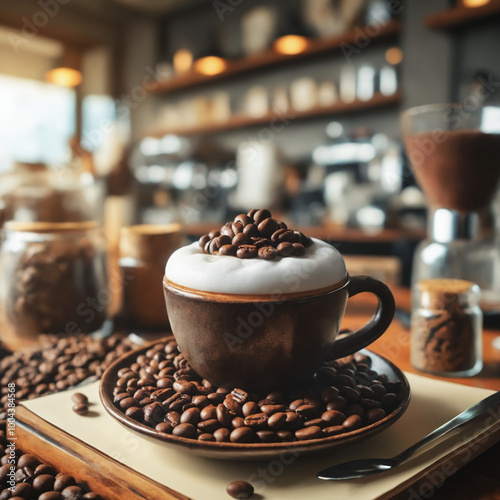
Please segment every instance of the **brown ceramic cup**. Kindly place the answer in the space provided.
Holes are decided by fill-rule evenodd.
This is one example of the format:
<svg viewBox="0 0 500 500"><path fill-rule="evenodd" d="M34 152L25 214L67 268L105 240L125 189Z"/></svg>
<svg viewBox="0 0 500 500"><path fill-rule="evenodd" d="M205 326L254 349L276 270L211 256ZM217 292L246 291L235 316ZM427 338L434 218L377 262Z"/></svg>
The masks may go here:
<svg viewBox="0 0 500 500"><path fill-rule="evenodd" d="M196 372L216 386L242 388L250 391L259 392L292 386L305 380L317 369L323 360L343 357L367 346L383 334L393 319L395 308L393 295L384 283L368 276L351 276L347 275L345 281L329 288L310 292L290 294L245 296L199 291L183 287L164 279L164 288L167 310L173 333L182 352ZM345 310L348 298L362 292L370 292L378 298L378 306L371 320L360 329L339 339L336 339Z"/></svg>

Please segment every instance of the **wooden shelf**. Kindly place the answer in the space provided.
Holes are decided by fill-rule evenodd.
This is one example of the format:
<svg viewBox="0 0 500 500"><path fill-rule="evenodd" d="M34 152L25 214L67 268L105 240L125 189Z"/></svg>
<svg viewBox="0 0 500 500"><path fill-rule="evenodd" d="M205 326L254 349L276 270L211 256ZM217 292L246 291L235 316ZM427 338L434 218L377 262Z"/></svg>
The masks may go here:
<svg viewBox="0 0 500 500"><path fill-rule="evenodd" d="M340 227L332 223L327 221L323 225L306 227L298 226L293 228L303 232L309 236L331 242L343 241L361 243L388 242L392 243L404 239L419 241L425 238L425 230L395 229L391 229L385 228L377 233L368 233L360 229ZM190 224L184 225L184 230L187 235L192 238L197 238L222 225L220 222L201 222L203 223ZM273 215L280 220L284 219L278 214Z"/></svg>
<svg viewBox="0 0 500 500"><path fill-rule="evenodd" d="M294 61L306 59L312 56L341 49L345 44L356 45L361 32L365 34L365 30L357 28L337 36L326 39L316 39L310 40L308 48L303 53L292 55L281 54L273 50L269 50L263 53L228 62L228 66L226 70L218 75L208 76L193 71L153 85L148 88L149 93L172 93L186 89L192 88L231 77L242 75L246 73ZM366 35L372 42L400 34L402 30L402 24L397 20L391 20L388 24L379 28L371 27L366 30ZM370 36L371 30L375 30L374 36Z"/></svg>
<svg viewBox="0 0 500 500"><path fill-rule="evenodd" d="M459 6L436 13L426 18L425 23L427 27L435 29L450 29L473 23L478 21L485 20L495 15L500 15L500 0L490 0L490 2L485 5L480 7L470 8Z"/></svg>
<svg viewBox="0 0 500 500"><path fill-rule="evenodd" d="M261 117L255 118L244 115L235 115L225 122L215 123L204 123L191 127L183 127L167 129L162 129L146 131L144 136L149 137L162 137L168 134L187 136L202 134L212 134L232 130L260 126L268 126L272 127L281 126L281 124L325 116L336 115L359 112L376 108L396 105L402 100L402 93L399 91L394 94L389 96L385 96L379 93L374 96L371 100L367 101L356 100L350 103L340 102L328 107L315 107L305 111L290 111L285 114L280 114L276 112L271 112Z"/></svg>

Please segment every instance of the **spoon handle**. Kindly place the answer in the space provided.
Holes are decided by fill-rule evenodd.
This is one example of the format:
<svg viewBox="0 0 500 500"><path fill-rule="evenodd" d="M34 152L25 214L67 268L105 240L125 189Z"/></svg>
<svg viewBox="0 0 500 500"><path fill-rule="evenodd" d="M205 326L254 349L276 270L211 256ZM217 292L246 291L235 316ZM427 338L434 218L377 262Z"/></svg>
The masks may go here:
<svg viewBox="0 0 500 500"><path fill-rule="evenodd" d="M445 423L430 433L422 439L402 452L394 458L400 463L408 458L421 448L438 438L458 428L476 418L500 403L500 391L486 398L474 405L470 407L455 417Z"/></svg>

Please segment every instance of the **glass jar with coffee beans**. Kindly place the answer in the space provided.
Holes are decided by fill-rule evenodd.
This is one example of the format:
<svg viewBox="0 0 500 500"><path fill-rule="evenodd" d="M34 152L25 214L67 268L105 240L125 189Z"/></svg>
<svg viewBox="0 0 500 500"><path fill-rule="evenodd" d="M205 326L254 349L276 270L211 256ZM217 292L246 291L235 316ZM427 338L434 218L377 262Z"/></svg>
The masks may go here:
<svg viewBox="0 0 500 500"><path fill-rule="evenodd" d="M95 222L55 223L32 222L28 223L11 221L5 224L0 257L0 293L2 320L1 338L3 343L12 349L36 343L40 334L55 334L72 335L80 333L90 334L99 331L107 318L107 309L111 299L107 278L105 240Z"/></svg>
<svg viewBox="0 0 500 500"><path fill-rule="evenodd" d="M414 291L414 301L411 322L411 363L417 369L439 375L463 377L477 374L482 368L482 313L479 307L480 290L477 284L468 281L456 279L428 279L417 282Z"/></svg>

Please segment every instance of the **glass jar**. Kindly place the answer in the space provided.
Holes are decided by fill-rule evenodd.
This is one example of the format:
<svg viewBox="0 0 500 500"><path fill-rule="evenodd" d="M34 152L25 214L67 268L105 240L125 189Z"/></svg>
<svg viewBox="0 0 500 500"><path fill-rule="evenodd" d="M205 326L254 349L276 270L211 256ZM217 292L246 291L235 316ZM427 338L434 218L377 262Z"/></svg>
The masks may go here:
<svg viewBox="0 0 500 500"><path fill-rule="evenodd" d="M468 281L455 279L430 279L420 281L414 286L411 326L411 364L419 370L439 375L462 377L476 375L482 368L482 312L479 306L480 289L476 284Z"/></svg>
<svg viewBox="0 0 500 500"><path fill-rule="evenodd" d="M0 295L2 318L1 338L4 344L13 349L36 343L42 334L71 335L82 333L93 333L99 331L107 318L107 309L112 297L107 278L105 241L95 222L53 223L32 222L28 223L10 221L5 224L0 257Z"/></svg>
<svg viewBox="0 0 500 500"><path fill-rule="evenodd" d="M462 213L446 209L437 209L431 212L429 220L428 237L419 244L415 252L412 275L413 289L420 280L439 278L450 279L459 278L476 283L480 288L480 297L479 302L483 312L500 312L500 236L492 230L493 216L489 210L471 213Z"/></svg>
<svg viewBox="0 0 500 500"><path fill-rule="evenodd" d="M119 261L123 286L123 315L127 323L127 328L138 333L151 330L164 331L169 329L169 325L164 298L162 281L165 273L165 265L171 254L183 244L184 240L180 224L175 223L164 225L139 225L122 227L120 237L120 256Z"/></svg>

